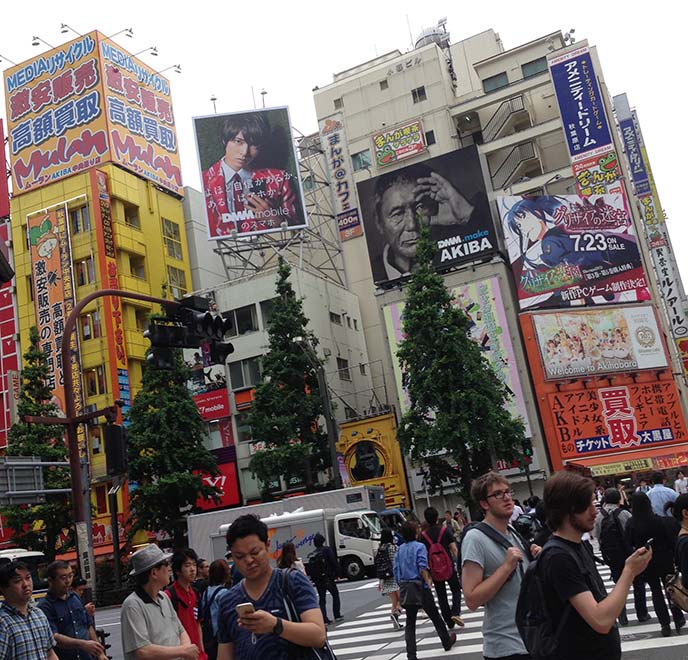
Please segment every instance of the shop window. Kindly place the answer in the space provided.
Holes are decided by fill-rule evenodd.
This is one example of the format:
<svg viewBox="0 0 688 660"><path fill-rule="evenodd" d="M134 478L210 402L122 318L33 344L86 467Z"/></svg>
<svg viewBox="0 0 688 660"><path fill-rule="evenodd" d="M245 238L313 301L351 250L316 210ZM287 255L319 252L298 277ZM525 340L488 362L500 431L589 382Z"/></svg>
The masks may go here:
<svg viewBox="0 0 688 660"><path fill-rule="evenodd" d="M100 317L99 310L95 310L95 311L81 315L80 319L81 329L81 336L84 341L101 337L102 335L102 327Z"/></svg>
<svg viewBox="0 0 688 660"><path fill-rule="evenodd" d="M162 221L163 234L166 251L168 256L179 260L183 260L181 237L179 225L167 219L163 218Z"/></svg>
<svg viewBox="0 0 688 660"><path fill-rule="evenodd" d="M74 262L77 285L82 286L89 284L94 283L96 279L95 274L95 266L93 258L89 256L85 259L79 260Z"/></svg>
<svg viewBox="0 0 688 660"><path fill-rule="evenodd" d="M83 207L69 210L69 225L71 234L75 234L90 231L91 227L90 216L88 206L84 205Z"/></svg>
<svg viewBox="0 0 688 660"><path fill-rule="evenodd" d="M102 365L91 369L84 370L84 377L87 396L98 396L107 392L105 369Z"/></svg>

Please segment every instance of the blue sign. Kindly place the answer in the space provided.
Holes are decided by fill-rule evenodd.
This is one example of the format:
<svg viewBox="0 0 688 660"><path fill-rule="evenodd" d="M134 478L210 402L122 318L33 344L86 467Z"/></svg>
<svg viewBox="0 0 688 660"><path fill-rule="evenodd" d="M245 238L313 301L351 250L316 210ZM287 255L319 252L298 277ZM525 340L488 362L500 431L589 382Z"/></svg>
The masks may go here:
<svg viewBox="0 0 688 660"><path fill-rule="evenodd" d="M550 61L550 69L569 150L572 161L580 160L584 155L611 144L612 139L590 53L587 48L582 48Z"/></svg>
<svg viewBox="0 0 688 660"><path fill-rule="evenodd" d="M620 126L626 152L630 167L631 176L635 187L636 195L641 196L651 194L651 189L647 172L640 146L640 143L633 119L629 118L620 121Z"/></svg>

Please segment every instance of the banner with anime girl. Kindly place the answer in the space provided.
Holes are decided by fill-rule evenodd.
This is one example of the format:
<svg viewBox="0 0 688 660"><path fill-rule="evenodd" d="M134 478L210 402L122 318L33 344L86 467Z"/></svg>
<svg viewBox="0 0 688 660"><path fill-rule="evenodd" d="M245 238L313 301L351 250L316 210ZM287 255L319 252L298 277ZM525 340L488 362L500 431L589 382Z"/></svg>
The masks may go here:
<svg viewBox="0 0 688 660"><path fill-rule="evenodd" d="M521 309L554 308L599 305L645 301L651 299L631 218L623 196L619 194L606 194L588 197L568 196L519 196L499 197L497 201Z"/></svg>

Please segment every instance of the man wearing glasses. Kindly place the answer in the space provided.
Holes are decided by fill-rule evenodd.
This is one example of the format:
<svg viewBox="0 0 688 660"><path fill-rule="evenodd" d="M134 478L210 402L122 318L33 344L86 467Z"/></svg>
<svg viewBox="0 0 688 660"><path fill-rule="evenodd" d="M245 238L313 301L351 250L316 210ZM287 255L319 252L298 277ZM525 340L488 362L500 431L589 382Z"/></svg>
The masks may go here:
<svg viewBox="0 0 688 660"><path fill-rule="evenodd" d="M197 660L199 656L199 648L191 643L188 635L181 624L169 599L161 592L170 580L170 553L164 553L156 544L150 544L130 555L129 565L133 568L129 573L136 578L136 590L126 598L121 609L121 634L125 660Z"/></svg>
<svg viewBox="0 0 688 660"><path fill-rule="evenodd" d="M55 561L47 566L48 594L37 605L45 614L50 624L56 644L55 651L59 660L89 660L93 658L100 660L107 660L104 647L99 643L93 623L78 595L71 590L73 575L70 565L64 561Z"/></svg>
<svg viewBox="0 0 688 660"><path fill-rule="evenodd" d="M535 557L541 549L534 544L529 546L508 523L514 509L513 494L506 479L495 472L490 472L473 481L471 495L485 513L484 521L467 532L461 544L462 572L462 584L465 602L471 611L485 605L485 616L483 624L483 653L486 660L496 658L506 660L530 658L515 624L515 613L522 579L531 557Z"/></svg>

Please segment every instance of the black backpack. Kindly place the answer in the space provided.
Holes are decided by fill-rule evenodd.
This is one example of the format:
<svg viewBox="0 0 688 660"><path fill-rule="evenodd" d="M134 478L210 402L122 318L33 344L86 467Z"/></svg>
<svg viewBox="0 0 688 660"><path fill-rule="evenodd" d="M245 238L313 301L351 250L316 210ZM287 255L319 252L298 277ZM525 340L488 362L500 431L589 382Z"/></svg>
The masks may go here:
<svg viewBox="0 0 688 660"><path fill-rule="evenodd" d="M319 583L326 582L331 577L327 561L322 548L319 548L309 555L306 566L307 574L314 583Z"/></svg>
<svg viewBox="0 0 688 660"><path fill-rule="evenodd" d="M588 579L589 572L578 556L564 541L551 536L536 559L528 567L523 575L516 609L515 620L519 633L532 660L557 660L559 656L557 651L561 634L573 608L569 601L564 607L559 624L555 626L551 611L547 608L545 579L543 572L545 558L555 552L564 553L574 559L579 570L591 587L591 591L595 594L594 580Z"/></svg>
<svg viewBox="0 0 688 660"><path fill-rule="evenodd" d="M631 554L631 549L626 539L619 517L622 511L620 507L615 509L611 514L603 507L600 509L602 517L599 540L602 557L607 565L619 566L623 564L628 556Z"/></svg>
<svg viewBox="0 0 688 660"><path fill-rule="evenodd" d="M213 631L210 610L212 604L216 597L222 592L228 590L228 587L220 586L214 590L209 599L207 596L207 589L204 593L199 608L199 618L201 621L201 630L203 643L206 653L210 653L217 650L218 642Z"/></svg>
<svg viewBox="0 0 688 660"><path fill-rule="evenodd" d="M543 525L534 514L525 514L525 513L518 516L512 525L523 538L532 543L538 533L542 531Z"/></svg>
<svg viewBox="0 0 688 660"><path fill-rule="evenodd" d="M391 578L394 576L392 555L389 544L386 543L379 546L374 559L374 562L377 578L382 580Z"/></svg>

